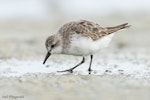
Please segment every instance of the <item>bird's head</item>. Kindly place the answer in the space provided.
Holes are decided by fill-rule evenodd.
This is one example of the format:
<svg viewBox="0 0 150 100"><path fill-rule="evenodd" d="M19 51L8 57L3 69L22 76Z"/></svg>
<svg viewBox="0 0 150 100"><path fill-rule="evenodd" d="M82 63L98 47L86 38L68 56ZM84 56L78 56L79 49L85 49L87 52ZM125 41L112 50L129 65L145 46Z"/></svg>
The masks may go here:
<svg viewBox="0 0 150 100"><path fill-rule="evenodd" d="M50 55L56 53L54 54L58 54L61 53L62 49L61 48L61 42L59 41L61 41L59 36L57 35L53 35L49 36L46 40L45 44L47 51L47 53L44 60L43 64L45 64L46 60L48 59Z"/></svg>

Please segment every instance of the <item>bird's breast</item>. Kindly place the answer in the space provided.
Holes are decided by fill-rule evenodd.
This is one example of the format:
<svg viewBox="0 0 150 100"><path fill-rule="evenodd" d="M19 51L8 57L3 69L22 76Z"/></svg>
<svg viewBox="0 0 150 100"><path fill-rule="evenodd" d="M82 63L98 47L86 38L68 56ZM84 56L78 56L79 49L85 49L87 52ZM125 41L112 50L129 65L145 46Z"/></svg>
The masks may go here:
<svg viewBox="0 0 150 100"><path fill-rule="evenodd" d="M107 47L110 42L112 37L113 37L113 34L107 35L109 36L102 37L102 38L95 41L93 41L90 37L86 37L79 35L75 34L77 35L74 35L71 39L70 46L66 49L65 49L64 53L67 54L79 56L85 56L96 53L98 51L101 49L102 49L106 47Z"/></svg>

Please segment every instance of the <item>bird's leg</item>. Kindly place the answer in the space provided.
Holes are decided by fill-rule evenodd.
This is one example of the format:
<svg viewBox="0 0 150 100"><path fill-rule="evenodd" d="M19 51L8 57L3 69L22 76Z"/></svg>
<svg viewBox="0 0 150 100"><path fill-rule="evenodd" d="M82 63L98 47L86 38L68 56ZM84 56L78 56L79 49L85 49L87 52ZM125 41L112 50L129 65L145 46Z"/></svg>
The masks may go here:
<svg viewBox="0 0 150 100"><path fill-rule="evenodd" d="M59 72L68 72L73 73L73 70L85 62L85 58L83 57L82 61L74 67L66 70L60 71L56 71Z"/></svg>
<svg viewBox="0 0 150 100"><path fill-rule="evenodd" d="M89 68L88 70L89 72L90 75L92 70L91 68L93 57L93 55L90 55L91 58Z"/></svg>

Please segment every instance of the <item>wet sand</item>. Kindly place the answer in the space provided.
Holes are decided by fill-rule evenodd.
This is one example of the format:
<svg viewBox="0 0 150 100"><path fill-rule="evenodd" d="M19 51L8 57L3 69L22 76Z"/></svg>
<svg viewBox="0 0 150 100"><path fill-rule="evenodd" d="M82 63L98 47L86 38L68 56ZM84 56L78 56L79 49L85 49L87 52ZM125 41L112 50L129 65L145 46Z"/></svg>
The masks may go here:
<svg viewBox="0 0 150 100"><path fill-rule="evenodd" d="M149 94L150 92L150 80L148 79L136 79L128 76L120 75L97 75L99 76L91 75L73 75L71 74L61 75L45 74L37 73L35 74L27 74L22 77L14 78L16 77L8 77L10 78L2 77L0 79L0 84L1 92L0 90L1 97L2 95L1 100L7 100L4 96L10 96L8 100L12 100L10 99L14 96L19 99L16 100L78 100L101 100L149 100L150 96Z"/></svg>

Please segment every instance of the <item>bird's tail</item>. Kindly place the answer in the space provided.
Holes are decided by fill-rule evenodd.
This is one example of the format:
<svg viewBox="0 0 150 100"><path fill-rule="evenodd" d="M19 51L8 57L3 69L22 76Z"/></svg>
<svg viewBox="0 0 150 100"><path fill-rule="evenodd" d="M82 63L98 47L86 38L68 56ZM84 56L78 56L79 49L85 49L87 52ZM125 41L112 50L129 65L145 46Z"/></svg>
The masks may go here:
<svg viewBox="0 0 150 100"><path fill-rule="evenodd" d="M125 23L117 26L111 27L106 27L107 31L108 34L112 33L125 28L128 28L132 25L128 25L128 23Z"/></svg>

